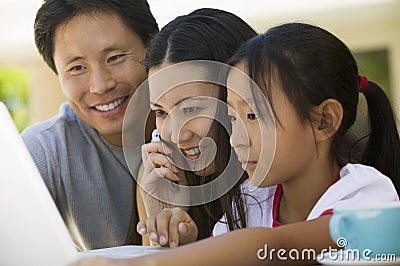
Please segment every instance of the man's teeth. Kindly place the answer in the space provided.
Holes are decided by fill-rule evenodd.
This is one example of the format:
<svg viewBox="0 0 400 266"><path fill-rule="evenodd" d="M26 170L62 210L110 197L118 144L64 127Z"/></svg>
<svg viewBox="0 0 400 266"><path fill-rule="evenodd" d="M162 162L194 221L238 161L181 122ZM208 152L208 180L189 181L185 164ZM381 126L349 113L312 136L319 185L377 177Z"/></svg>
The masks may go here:
<svg viewBox="0 0 400 266"><path fill-rule="evenodd" d="M191 156L196 155L200 153L200 149L196 147L196 148L191 149L189 150L185 150L183 151L185 155L187 155Z"/></svg>
<svg viewBox="0 0 400 266"><path fill-rule="evenodd" d="M104 105L99 105L95 106L96 109L100 111L110 111L114 109L120 105L124 100L126 98L121 98L117 100L108 104Z"/></svg>

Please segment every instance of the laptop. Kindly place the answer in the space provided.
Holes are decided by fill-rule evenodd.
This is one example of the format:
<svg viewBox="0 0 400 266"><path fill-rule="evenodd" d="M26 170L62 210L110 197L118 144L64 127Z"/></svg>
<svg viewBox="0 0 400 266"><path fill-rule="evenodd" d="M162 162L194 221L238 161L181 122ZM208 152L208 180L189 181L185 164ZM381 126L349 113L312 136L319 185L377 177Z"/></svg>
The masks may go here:
<svg viewBox="0 0 400 266"><path fill-rule="evenodd" d="M0 102L0 209L1 213L0 220L0 266L19 266L23 265L40 266L62 266L72 262L81 257L97 255L112 258L125 258L146 255L161 251L162 247L136 246L124 246L79 252L75 249L73 241L63 220L44 182L11 117L9 112L4 103Z"/></svg>

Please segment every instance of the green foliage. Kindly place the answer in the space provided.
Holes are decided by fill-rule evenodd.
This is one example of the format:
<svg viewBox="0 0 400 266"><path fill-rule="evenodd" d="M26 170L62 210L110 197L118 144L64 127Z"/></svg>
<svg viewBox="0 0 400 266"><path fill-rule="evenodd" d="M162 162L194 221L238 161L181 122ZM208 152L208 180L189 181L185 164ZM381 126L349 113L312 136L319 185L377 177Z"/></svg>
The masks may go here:
<svg viewBox="0 0 400 266"><path fill-rule="evenodd" d="M8 109L9 109L15 123L20 131L24 129L28 125L29 121L28 104L28 74L24 70L16 68L0 68L0 101L4 102Z"/></svg>
<svg viewBox="0 0 400 266"><path fill-rule="evenodd" d="M391 100L391 90L389 80L389 74L388 53L386 49L380 50L372 50L360 52L355 53L354 56L356 60L359 67L359 73L365 76L370 80L374 82L380 86ZM361 93L359 96L358 113L355 124L353 126L353 131L357 136L361 137L367 135L369 132L368 107L364 96Z"/></svg>
<svg viewBox="0 0 400 266"><path fill-rule="evenodd" d="M390 99L389 69L388 58L388 53L386 49L382 50L375 50L355 53L354 55L356 59L360 69L360 73L365 76L370 80L378 84L385 92Z"/></svg>

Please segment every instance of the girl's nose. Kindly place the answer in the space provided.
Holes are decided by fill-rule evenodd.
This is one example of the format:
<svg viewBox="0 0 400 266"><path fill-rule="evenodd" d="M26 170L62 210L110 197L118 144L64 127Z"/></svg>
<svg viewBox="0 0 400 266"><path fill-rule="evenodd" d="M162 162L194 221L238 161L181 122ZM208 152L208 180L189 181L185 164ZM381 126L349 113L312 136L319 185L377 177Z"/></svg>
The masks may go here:
<svg viewBox="0 0 400 266"><path fill-rule="evenodd" d="M237 120L236 122L232 124L232 131L230 139L231 146L235 148L246 147L248 147L250 145L249 140L249 136L245 126L244 125L241 120Z"/></svg>

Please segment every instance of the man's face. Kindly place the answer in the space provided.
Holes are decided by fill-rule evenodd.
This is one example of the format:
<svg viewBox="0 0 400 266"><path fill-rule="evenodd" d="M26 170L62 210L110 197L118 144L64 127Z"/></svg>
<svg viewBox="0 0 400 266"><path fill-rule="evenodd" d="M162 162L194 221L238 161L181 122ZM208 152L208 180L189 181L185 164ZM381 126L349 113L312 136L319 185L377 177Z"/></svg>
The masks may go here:
<svg viewBox="0 0 400 266"><path fill-rule="evenodd" d="M147 77L146 68L139 63L145 57L146 51L143 43L139 36L130 30L117 15L111 13L95 12L94 13L77 15L67 22L59 26L55 31L54 46L54 60L63 92L71 106L80 118L98 131L111 144L121 146L122 142L122 124L126 108L132 95L138 87Z"/></svg>

